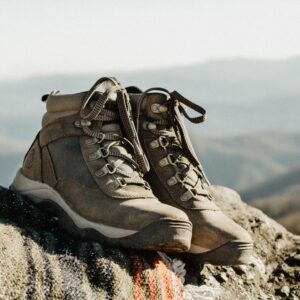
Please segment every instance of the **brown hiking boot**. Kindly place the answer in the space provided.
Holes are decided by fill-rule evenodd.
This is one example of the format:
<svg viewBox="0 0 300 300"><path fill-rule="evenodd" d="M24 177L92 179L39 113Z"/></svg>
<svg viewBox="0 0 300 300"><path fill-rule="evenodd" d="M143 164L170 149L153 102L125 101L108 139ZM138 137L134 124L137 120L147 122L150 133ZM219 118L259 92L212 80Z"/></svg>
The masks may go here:
<svg viewBox="0 0 300 300"><path fill-rule="evenodd" d="M193 225L193 233L191 249L193 260L202 263L208 263L224 265L230 265L247 263L252 253L253 243L251 237L246 231L220 211L214 203L213 198L209 192L209 183L197 158L183 122L183 116L194 123L204 122L205 113L204 109L186 99L177 92L169 93L166 89L154 88L139 94L137 87L131 87L127 89L130 95L135 117L137 121L137 130L139 134L141 144L150 162L150 172L145 175L154 193L161 202L171 205L184 211L188 216ZM185 112L184 105L198 112L200 116L192 118Z"/></svg>
<svg viewBox="0 0 300 300"><path fill-rule="evenodd" d="M47 111L43 117L42 128L25 157L22 169L18 172L11 187L15 190L27 195L36 203L47 209L53 210L57 214L62 225L71 232L87 238L91 238L106 242L111 245L132 248L155 250L185 251L189 249L192 231L192 226L186 214L180 210L161 203L153 194L142 173L148 170L148 163L140 146L132 119L128 93L112 78L102 78L96 82L89 92L67 95L62 95L57 91L43 97L47 105Z"/></svg>

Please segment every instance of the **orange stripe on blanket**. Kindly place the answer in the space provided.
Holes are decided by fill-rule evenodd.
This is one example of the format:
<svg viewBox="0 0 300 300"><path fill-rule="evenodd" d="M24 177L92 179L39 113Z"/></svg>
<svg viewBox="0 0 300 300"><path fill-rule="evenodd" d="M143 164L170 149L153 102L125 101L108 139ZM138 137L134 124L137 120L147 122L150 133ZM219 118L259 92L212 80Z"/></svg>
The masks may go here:
<svg viewBox="0 0 300 300"><path fill-rule="evenodd" d="M144 297L142 287L143 280L142 275L142 263L138 256L134 255L132 257L135 270L134 279L134 299L137 300L144 300Z"/></svg>
<svg viewBox="0 0 300 300"><path fill-rule="evenodd" d="M164 293L166 297L166 300L175 300L175 296L174 294L172 282L170 276L170 272L162 261L159 259L155 264L162 280L163 282L162 286L163 286Z"/></svg>
<svg viewBox="0 0 300 300"><path fill-rule="evenodd" d="M157 284L155 275L154 271L150 270L149 271L149 277L148 277L150 288L150 296L149 300L157 300Z"/></svg>

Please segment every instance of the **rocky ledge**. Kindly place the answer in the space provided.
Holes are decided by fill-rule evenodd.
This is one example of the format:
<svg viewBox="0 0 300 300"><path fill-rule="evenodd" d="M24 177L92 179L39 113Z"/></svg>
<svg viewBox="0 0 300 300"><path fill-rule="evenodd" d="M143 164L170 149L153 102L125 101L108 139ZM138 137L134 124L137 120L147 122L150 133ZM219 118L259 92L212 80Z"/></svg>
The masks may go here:
<svg viewBox="0 0 300 300"><path fill-rule="evenodd" d="M300 237L292 234L260 211L243 203L237 193L227 188L212 185L211 190L217 197L219 206L232 218L251 233L255 242L255 252L249 265L232 267L197 266L186 264L186 273L182 263L176 258L170 259L163 254L113 249L90 241L83 241L70 237L58 227L56 218L39 210L27 199L4 188L0 188L0 299L180 299L197 299L201 300L226 299L295 299L300 299ZM185 284L180 283L184 278Z"/></svg>
<svg viewBox="0 0 300 300"><path fill-rule="evenodd" d="M204 266L199 274L191 271L187 273L187 280L191 285L185 286L199 299L239 299L243 300L264 299L283 299L296 300L300 298L300 237L292 234L279 224L265 215L261 211L242 202L240 197L234 190L219 186L212 186L212 192L216 195L217 203L224 212L252 234L255 244L255 251L251 263L247 266L225 267L216 267L209 265ZM199 289L201 289L203 298L201 298Z"/></svg>

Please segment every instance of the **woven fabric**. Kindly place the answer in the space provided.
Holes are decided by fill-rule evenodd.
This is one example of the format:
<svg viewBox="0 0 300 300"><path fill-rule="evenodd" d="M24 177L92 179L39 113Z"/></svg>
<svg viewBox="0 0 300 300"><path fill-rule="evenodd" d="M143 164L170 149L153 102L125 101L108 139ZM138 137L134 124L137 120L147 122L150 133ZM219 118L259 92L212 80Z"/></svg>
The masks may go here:
<svg viewBox="0 0 300 300"><path fill-rule="evenodd" d="M59 227L55 218L39 210L27 199L6 189L0 187L0 299L127 299L145 300L164 299L184 300L183 286L180 280L164 261L162 257L155 252L146 252L130 251L110 248L95 242L82 241L71 237Z"/></svg>

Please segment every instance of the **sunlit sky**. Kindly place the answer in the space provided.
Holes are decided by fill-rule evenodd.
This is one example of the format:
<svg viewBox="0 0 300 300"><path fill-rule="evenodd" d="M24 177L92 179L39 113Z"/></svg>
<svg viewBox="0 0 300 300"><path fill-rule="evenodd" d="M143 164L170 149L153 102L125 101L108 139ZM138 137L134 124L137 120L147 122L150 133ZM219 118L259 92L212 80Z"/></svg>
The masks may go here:
<svg viewBox="0 0 300 300"><path fill-rule="evenodd" d="M294 0L172 0L87 0L42 0L0 0L0 80L56 73L81 73L120 70L134 70L200 62L215 59L238 57L257 58L283 58L300 55L300 0Z"/></svg>

